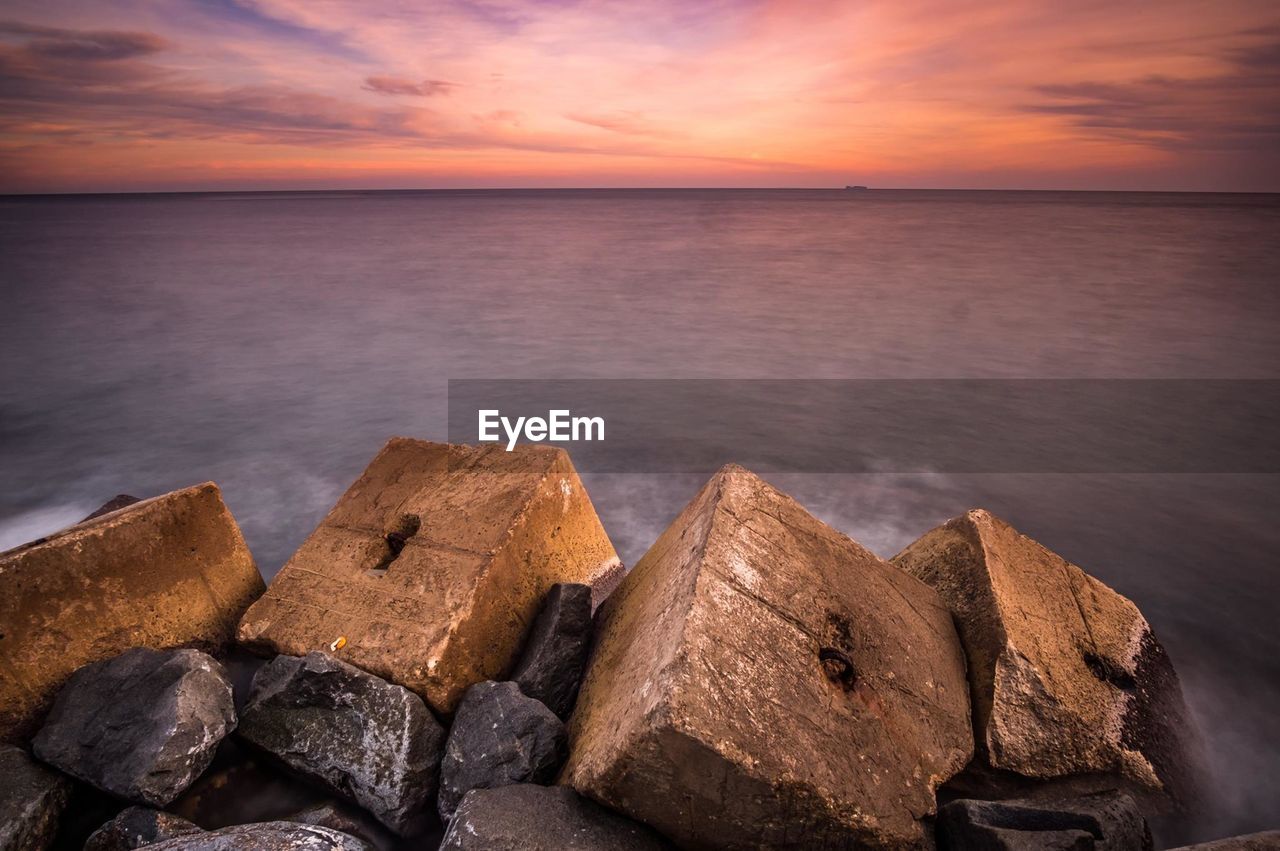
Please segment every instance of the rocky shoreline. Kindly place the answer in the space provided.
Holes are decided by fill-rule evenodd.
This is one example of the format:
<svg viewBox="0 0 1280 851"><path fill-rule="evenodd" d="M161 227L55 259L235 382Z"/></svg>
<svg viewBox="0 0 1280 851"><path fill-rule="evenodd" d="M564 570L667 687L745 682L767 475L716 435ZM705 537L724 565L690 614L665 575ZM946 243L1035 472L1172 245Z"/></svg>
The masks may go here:
<svg viewBox="0 0 1280 851"><path fill-rule="evenodd" d="M631 571L624 571L567 454L559 449L450 446L396 437L388 443L267 588L212 482L143 501L118 496L80 524L0 556L0 851L35 849L549 849L1152 849L1161 831L1211 805L1202 749L1172 664L1136 605L993 515L978 509L927 533L889 562L835 531L749 471L730 465L713 476ZM1186 847L1222 849L1280 848L1280 831Z"/></svg>

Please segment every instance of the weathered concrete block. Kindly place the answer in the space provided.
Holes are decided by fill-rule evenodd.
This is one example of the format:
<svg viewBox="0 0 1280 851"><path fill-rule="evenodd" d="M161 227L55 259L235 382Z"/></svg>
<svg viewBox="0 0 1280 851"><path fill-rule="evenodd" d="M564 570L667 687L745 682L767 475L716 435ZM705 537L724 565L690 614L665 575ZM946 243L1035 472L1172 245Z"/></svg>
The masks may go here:
<svg viewBox="0 0 1280 851"><path fill-rule="evenodd" d="M72 789L72 781L58 772L38 763L20 748L0 744L0 851L35 851L49 847L55 837L63 811L67 806Z"/></svg>
<svg viewBox="0 0 1280 851"><path fill-rule="evenodd" d="M1149 807L1174 803L1184 808L1193 802L1200 762L1199 742L1173 667L1144 617L1131 601L986 511L974 510L926 534L893 559L895 564L933 587L951 607L968 657L978 752L991 767L1036 779L1096 776L1103 789L1120 783Z"/></svg>
<svg viewBox="0 0 1280 851"><path fill-rule="evenodd" d="M514 784L491 789L473 789L463 798L443 838L440 848L452 851L674 851L674 846L645 826L614 813L562 786L550 787L532 784Z"/></svg>
<svg viewBox="0 0 1280 851"><path fill-rule="evenodd" d="M801 506L742 468L731 466L718 472L651 548L603 608L598 642L571 723L571 755L560 781L692 848L910 848L926 842L920 819L935 811L935 788L968 762L973 746L963 654L949 613L935 592L808 514Z"/></svg>
<svg viewBox="0 0 1280 851"><path fill-rule="evenodd" d="M244 610L263 590L263 583L238 528L214 484L208 483L130 505L0 555L0 739L12 742L26 738L35 729L63 682L80 666L112 657L133 646L168 648L186 646L212 651L228 643Z"/></svg>
<svg viewBox="0 0 1280 851"><path fill-rule="evenodd" d="M239 639L256 650L297 656L330 647L338 657L419 693L435 710L449 714L467 687L509 671L547 590L556 582L593 583L613 570L618 558L565 451L556 448L524 446L507 453L502 446L467 447L396 438L389 442L272 582L266 594L246 612L239 629Z"/></svg>

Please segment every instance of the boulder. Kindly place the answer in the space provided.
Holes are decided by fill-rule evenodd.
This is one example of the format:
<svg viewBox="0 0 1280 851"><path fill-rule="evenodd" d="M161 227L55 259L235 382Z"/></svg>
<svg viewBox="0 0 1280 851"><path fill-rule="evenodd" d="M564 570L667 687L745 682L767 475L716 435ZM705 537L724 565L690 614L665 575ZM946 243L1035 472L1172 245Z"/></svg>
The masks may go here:
<svg viewBox="0 0 1280 851"><path fill-rule="evenodd" d="M940 808L937 823L938 851L1151 851L1154 843L1145 821L1131 796L1116 792L1103 792L1069 799L988 801L968 800L953 801Z"/></svg>
<svg viewBox="0 0 1280 851"><path fill-rule="evenodd" d="M263 583L238 528L214 484L208 483L124 507L0 555L0 638L5 664L0 665L0 741L22 742L35 730L58 690L76 668L115 656L134 645L159 649L188 646L212 652L227 644L243 611L263 591Z"/></svg>
<svg viewBox="0 0 1280 851"><path fill-rule="evenodd" d="M211 762L218 744L236 725L231 685L221 664L203 652L188 649L163 651L135 647L111 659L86 665L73 674L59 693L46 721L32 743L36 757L101 790L129 801L160 807L167 805L192 783Z"/></svg>
<svg viewBox="0 0 1280 851"><path fill-rule="evenodd" d="M344 660L419 693L435 711L449 715L468 686L510 671L543 597L555 582L595 583L616 568L619 560L565 451L552 447L453 446L395 437L389 442L272 582L265 595L248 610L239 627L239 639L258 652L300 655L327 647Z"/></svg>
<svg viewBox="0 0 1280 851"><path fill-rule="evenodd" d="M682 846L701 848L916 848L925 842L923 819L935 811L935 788L967 763L973 748L963 653L946 607L932 590L808 514L800 505L749 472L732 464L718 472L655 543L603 607L596 647L570 724L571 755L560 780L579 792L656 828Z"/></svg>
<svg viewBox="0 0 1280 851"><path fill-rule="evenodd" d="M1185 809L1193 803L1201 759L1198 739L1173 666L1134 603L984 510L974 510L926 534L893 559L895 565L932 586L951 607L968 659L979 763L1028 778L1095 778L1093 785L1108 788L1120 784L1152 810Z"/></svg>
<svg viewBox="0 0 1280 851"><path fill-rule="evenodd" d="M36 762L23 749L0 744L0 847L0 851L31 851L48 847L55 837L62 814L67 805L72 789L72 782L61 774Z"/></svg>
<svg viewBox="0 0 1280 851"><path fill-rule="evenodd" d="M510 677L525 695L540 701L562 719L567 719L573 707L590 647L592 628L592 603L591 590L587 585L558 583L552 587L544 601L516 668Z"/></svg>
<svg viewBox="0 0 1280 851"><path fill-rule="evenodd" d="M133 806L127 808L92 834L83 847L83 851L127 851L182 836L204 832L200 827L180 817L161 811L145 807Z"/></svg>
<svg viewBox="0 0 1280 851"><path fill-rule="evenodd" d="M285 822L269 822L241 825L178 837L147 846L148 851L372 851L369 845L362 840L329 828Z"/></svg>
<svg viewBox="0 0 1280 851"><path fill-rule="evenodd" d="M321 826L347 834L363 840L376 849L390 849L397 846L397 838L388 829L362 809L336 801L330 800L301 810L285 817L284 821Z"/></svg>
<svg viewBox="0 0 1280 851"><path fill-rule="evenodd" d="M511 682L483 682L470 687L459 705L449 736L442 761L438 808L442 821L448 821L465 794L472 789L491 788L517 783L549 783L566 757L566 731L562 722L541 702L526 696Z"/></svg>
<svg viewBox="0 0 1280 851"><path fill-rule="evenodd" d="M1177 848L1171 851L1273 851L1280 848L1280 830L1270 830L1262 832L1221 839Z"/></svg>
<svg viewBox="0 0 1280 851"><path fill-rule="evenodd" d="M463 798L442 840L441 851L675 851L674 846L647 827L612 812L578 795L568 787L515 784L497 788L471 790Z"/></svg>
<svg viewBox="0 0 1280 851"><path fill-rule="evenodd" d="M445 734L420 697L405 688L395 685L322 652L301 657L280 656L257 671L239 729L240 737L265 752L302 777L365 808L392 831L406 836L426 828Z"/></svg>
<svg viewBox="0 0 1280 851"><path fill-rule="evenodd" d="M140 502L140 498L125 494L119 494L114 497L103 504L91 513L85 517L82 523Z"/></svg>

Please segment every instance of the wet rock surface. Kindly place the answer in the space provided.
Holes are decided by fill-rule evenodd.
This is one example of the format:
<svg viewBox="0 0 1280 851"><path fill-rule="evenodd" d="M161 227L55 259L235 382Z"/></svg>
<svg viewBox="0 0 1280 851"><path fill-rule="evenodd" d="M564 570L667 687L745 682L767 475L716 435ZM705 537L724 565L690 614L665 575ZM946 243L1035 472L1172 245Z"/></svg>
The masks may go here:
<svg viewBox="0 0 1280 851"><path fill-rule="evenodd" d="M991 767L1031 778L1095 777L1106 788L1118 782L1150 806L1186 808L1195 801L1202 759L1199 742L1171 663L1135 604L989 513L977 509L930 532L896 556L893 563L936 589L953 611L968 658L979 756Z"/></svg>
<svg viewBox="0 0 1280 851"><path fill-rule="evenodd" d="M475 789L464 796L439 848L457 851L622 851L674 851L674 846L649 828L610 811L562 786L517 784L490 789Z"/></svg>
<svg viewBox="0 0 1280 851"><path fill-rule="evenodd" d="M0 744L0 851L22 851L45 848L52 841L71 793L72 782L60 773L35 761L21 748Z"/></svg>
<svg viewBox="0 0 1280 851"><path fill-rule="evenodd" d="M1134 800L1124 793L1106 792L1065 799L992 801L962 800L949 803L940 809L937 820L937 840L939 851L1152 851L1152 842L1149 830Z"/></svg>
<svg viewBox="0 0 1280 851"><path fill-rule="evenodd" d="M147 847L151 851L372 851L369 845L362 840L329 828L285 822L271 822L234 826L212 831L173 838Z"/></svg>
<svg viewBox="0 0 1280 851"><path fill-rule="evenodd" d="M458 707L442 760L438 808L442 821L448 821L465 794L472 789L492 788L518 783L550 783L567 754L566 730L562 722L542 703L525 695L511 682L483 682L470 687Z"/></svg>
<svg viewBox="0 0 1280 851"><path fill-rule="evenodd" d="M278 657L258 671L240 723L239 737L271 755L292 771L334 793L359 804L394 832L408 836L426 828L436 790L436 776L445 734L420 697L400 686L394 685L323 653L312 653L304 657Z"/></svg>
<svg viewBox="0 0 1280 851"><path fill-rule="evenodd" d="M592 594L589 585L560 583L553 586L544 601L518 663L510 677L525 695L540 701L562 719L567 719L575 701L590 647L592 628Z"/></svg>
<svg viewBox="0 0 1280 851"><path fill-rule="evenodd" d="M967 763L973 747L964 659L950 613L934 591L809 515L801 506L739 466L719 471L656 542L603 607L596 648L571 721L572 754L560 780L599 802L656 828L682 846L714 848L912 848L925 843L923 819L935 811L935 788Z"/></svg>
<svg viewBox="0 0 1280 851"><path fill-rule="evenodd" d="M398 846L395 835L370 815L357 807L334 801L327 801L291 814L282 820L303 824L315 825L339 831L363 840L376 849L390 849ZM424 841L419 847L432 847Z"/></svg>
<svg viewBox="0 0 1280 851"><path fill-rule="evenodd" d="M221 739L236 727L232 689L222 665L205 653L194 650L159 651L136 647L108 660L87 665L75 672L59 693L45 723L32 743L36 757L99 789L126 800L161 807L171 802L207 768Z"/></svg>
<svg viewBox="0 0 1280 851"><path fill-rule="evenodd" d="M169 839L204 832L200 827L176 815L146 807L134 806L126 809L91 835L83 847L83 851L127 851Z"/></svg>
<svg viewBox="0 0 1280 851"><path fill-rule="evenodd" d="M6 664L0 666L0 741L19 743L34 733L60 687L74 670L86 664L110 658L134 646L158 648L193 647L213 652L228 643L243 612L265 587L236 524L214 484L208 483L133 504L0 555L0 627Z"/></svg>
<svg viewBox="0 0 1280 851"><path fill-rule="evenodd" d="M389 442L271 583L265 595L248 610L239 627L239 639L259 652L301 655L344 638L338 657L420 694L436 712L451 714L467 686L501 676L515 664L522 639L548 589L557 582L593 583L612 574L619 560L565 451L551 447L521 446L509 453L501 446L467 447L396 438Z"/></svg>

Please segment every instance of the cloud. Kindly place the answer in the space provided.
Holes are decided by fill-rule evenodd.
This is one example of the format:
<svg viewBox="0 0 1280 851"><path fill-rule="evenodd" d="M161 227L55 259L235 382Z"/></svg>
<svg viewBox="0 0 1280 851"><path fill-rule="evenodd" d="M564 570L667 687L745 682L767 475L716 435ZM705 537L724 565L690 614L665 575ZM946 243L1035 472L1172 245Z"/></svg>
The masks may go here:
<svg viewBox="0 0 1280 851"><path fill-rule="evenodd" d="M129 59L159 52L168 45L166 40L150 32L91 30L87 31L29 25L14 21L0 21L0 35L28 37L24 50L34 55L63 59L87 61L115 61Z"/></svg>
<svg viewBox="0 0 1280 851"><path fill-rule="evenodd" d="M567 114L565 117L575 122L626 135L660 138L673 138L677 135L662 128L645 118L642 114L632 111L626 111L607 114Z"/></svg>
<svg viewBox="0 0 1280 851"><path fill-rule="evenodd" d="M449 94L457 85L447 81L430 79L419 81L389 76L370 76L365 79L363 87L366 90L385 95L400 96L428 97Z"/></svg>
<svg viewBox="0 0 1280 851"><path fill-rule="evenodd" d="M1280 152L1280 38L1258 43L1220 48L1214 55L1219 70L1195 75L1150 74L1134 79L1118 81L1089 80L1070 83L1044 84L1031 88L1043 99L1022 105L1026 112L1063 117L1093 137L1128 141L1171 150L1225 151L1252 150Z"/></svg>

